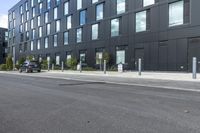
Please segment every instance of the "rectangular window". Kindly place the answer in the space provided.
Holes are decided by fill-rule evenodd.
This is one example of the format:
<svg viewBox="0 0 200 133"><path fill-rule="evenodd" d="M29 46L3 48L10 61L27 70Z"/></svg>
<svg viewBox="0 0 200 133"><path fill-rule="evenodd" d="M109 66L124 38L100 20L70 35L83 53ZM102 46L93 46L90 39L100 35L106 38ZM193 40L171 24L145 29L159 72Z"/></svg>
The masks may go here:
<svg viewBox="0 0 200 133"><path fill-rule="evenodd" d="M21 18L21 23L25 22L24 21L24 15L22 13ZM13 24L15 28L15 20L13 20L14 21Z"/></svg>
<svg viewBox="0 0 200 133"><path fill-rule="evenodd" d="M68 1L64 3L64 15L70 14L69 13L69 1Z"/></svg>
<svg viewBox="0 0 200 133"><path fill-rule="evenodd" d="M27 11L26 14L26 19L28 22L29 18L29 11Z"/></svg>
<svg viewBox="0 0 200 133"><path fill-rule="evenodd" d="M58 8L56 8L58 7L54 8L54 20L58 18Z"/></svg>
<svg viewBox="0 0 200 133"><path fill-rule="evenodd" d="M184 4L183 0L169 4L169 24L170 28L172 26L182 25L184 22Z"/></svg>
<svg viewBox="0 0 200 133"><path fill-rule="evenodd" d="M23 12L23 6L21 4L20 9L20 14L24 13Z"/></svg>
<svg viewBox="0 0 200 133"><path fill-rule="evenodd" d="M77 10L81 9L82 7L82 0L77 0Z"/></svg>
<svg viewBox="0 0 200 133"><path fill-rule="evenodd" d="M30 23L31 23L31 29L35 28L34 27L34 23L33 20L34 22L33 18Z"/></svg>
<svg viewBox="0 0 200 133"><path fill-rule="evenodd" d="M40 50L41 44L39 39L37 42L37 50Z"/></svg>
<svg viewBox="0 0 200 133"><path fill-rule="evenodd" d="M47 11L45 14L45 23L48 23L49 19L49 13Z"/></svg>
<svg viewBox="0 0 200 133"><path fill-rule="evenodd" d="M80 16L79 18L80 20L80 25L82 25L86 24L86 10L82 10L84 11L80 11L79 17Z"/></svg>
<svg viewBox="0 0 200 133"><path fill-rule="evenodd" d="M67 29L71 29L72 27L72 16L68 16L67 19Z"/></svg>
<svg viewBox="0 0 200 133"><path fill-rule="evenodd" d="M60 65L60 56L58 55L56 55L56 65Z"/></svg>
<svg viewBox="0 0 200 133"><path fill-rule="evenodd" d="M25 9L27 12L28 8L28 2L25 2Z"/></svg>
<svg viewBox="0 0 200 133"><path fill-rule="evenodd" d="M60 20L57 20L56 23L56 32L59 32L60 30Z"/></svg>
<svg viewBox="0 0 200 133"><path fill-rule="evenodd" d="M102 3L97 5L96 6L96 20L100 20L103 19L103 15L104 11L103 12L104 4Z"/></svg>
<svg viewBox="0 0 200 133"><path fill-rule="evenodd" d="M69 38L67 37L69 37L68 33L69 34L68 32L64 32L64 45L68 45Z"/></svg>
<svg viewBox="0 0 200 133"><path fill-rule="evenodd" d="M38 16L37 18L38 22L37 25L40 26L41 24L41 16Z"/></svg>
<svg viewBox="0 0 200 133"><path fill-rule="evenodd" d="M42 37L42 27L39 27L39 37Z"/></svg>
<svg viewBox="0 0 200 133"><path fill-rule="evenodd" d="M136 32L139 32L146 31L147 27L147 18L146 20L147 12L146 11L143 11L136 13Z"/></svg>
<svg viewBox="0 0 200 133"><path fill-rule="evenodd" d="M42 12L42 3L40 3L39 6L39 14L43 13Z"/></svg>
<svg viewBox="0 0 200 133"><path fill-rule="evenodd" d="M46 34L49 35L50 35L50 31L51 25L49 24L47 24L47 29Z"/></svg>
<svg viewBox="0 0 200 133"><path fill-rule="evenodd" d="M125 50L117 50L116 53L116 64L121 64L119 63L125 64Z"/></svg>
<svg viewBox="0 0 200 133"><path fill-rule="evenodd" d="M33 29L32 32L32 39L35 39L35 29Z"/></svg>
<svg viewBox="0 0 200 133"><path fill-rule="evenodd" d="M26 21L25 26L25 31L28 31L28 23Z"/></svg>
<svg viewBox="0 0 200 133"><path fill-rule="evenodd" d="M92 40L94 40L98 39L98 34L99 24L93 24L92 27Z"/></svg>
<svg viewBox="0 0 200 133"><path fill-rule="evenodd" d="M23 31L23 25L21 23L20 28L20 33L24 32Z"/></svg>
<svg viewBox="0 0 200 133"><path fill-rule="evenodd" d="M96 52L96 64L98 64L99 65L101 61L102 64L101 60L102 62L103 52Z"/></svg>
<svg viewBox="0 0 200 133"><path fill-rule="evenodd" d="M111 20L111 37L118 36L119 36L119 18L118 18Z"/></svg>
<svg viewBox="0 0 200 133"><path fill-rule="evenodd" d="M34 5L34 0L31 0L31 7L35 6Z"/></svg>
<svg viewBox="0 0 200 133"><path fill-rule="evenodd" d="M125 12L126 10L126 0L117 0L117 14L120 14Z"/></svg>
<svg viewBox="0 0 200 133"><path fill-rule="evenodd" d="M35 7L33 7L32 10L32 17L35 17Z"/></svg>
<svg viewBox="0 0 200 133"><path fill-rule="evenodd" d="M147 6L152 5L155 3L155 0L143 0L143 7Z"/></svg>
<svg viewBox="0 0 200 133"><path fill-rule="evenodd" d="M47 9L50 9L51 5L51 0L47 0Z"/></svg>
<svg viewBox="0 0 200 133"><path fill-rule="evenodd" d="M30 44L30 46L31 44L30 49L32 52L34 47L32 46L34 45L32 40Z"/></svg>
<svg viewBox="0 0 200 133"><path fill-rule="evenodd" d="M84 51L80 52L80 60L82 63L86 63L86 56L85 51L83 52Z"/></svg>
<svg viewBox="0 0 200 133"><path fill-rule="evenodd" d="M56 5L59 5L60 4L60 0L56 0Z"/></svg>
<svg viewBox="0 0 200 133"><path fill-rule="evenodd" d="M47 36L45 39L45 48L49 48L48 47L49 38Z"/></svg>
<svg viewBox="0 0 200 133"><path fill-rule="evenodd" d="M78 43L82 42L82 28L78 28L80 29L77 29L77 40L76 38L77 42Z"/></svg>
<svg viewBox="0 0 200 133"><path fill-rule="evenodd" d="M93 4L99 1L97 0L92 0L92 2Z"/></svg>
<svg viewBox="0 0 200 133"><path fill-rule="evenodd" d="M53 39L54 41L54 47L57 47L58 37L58 36L59 35L55 34Z"/></svg>

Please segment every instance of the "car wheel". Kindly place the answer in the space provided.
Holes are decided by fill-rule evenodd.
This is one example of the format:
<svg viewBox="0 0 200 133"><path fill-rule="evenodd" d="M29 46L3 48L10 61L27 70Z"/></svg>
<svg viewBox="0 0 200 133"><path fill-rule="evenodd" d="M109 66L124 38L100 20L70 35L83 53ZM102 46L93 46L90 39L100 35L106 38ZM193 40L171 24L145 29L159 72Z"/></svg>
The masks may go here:
<svg viewBox="0 0 200 133"><path fill-rule="evenodd" d="M38 72L41 72L41 70L38 70Z"/></svg>

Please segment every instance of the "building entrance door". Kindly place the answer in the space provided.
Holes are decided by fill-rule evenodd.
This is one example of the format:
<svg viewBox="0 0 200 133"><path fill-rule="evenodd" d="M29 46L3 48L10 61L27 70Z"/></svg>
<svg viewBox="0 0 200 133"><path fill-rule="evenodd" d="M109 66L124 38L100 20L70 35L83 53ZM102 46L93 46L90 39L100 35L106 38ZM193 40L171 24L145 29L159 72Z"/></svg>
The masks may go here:
<svg viewBox="0 0 200 133"><path fill-rule="evenodd" d="M135 49L135 70L138 70L138 66L139 62L138 64L139 57L142 61L142 70L144 70L144 49L142 48L138 49Z"/></svg>

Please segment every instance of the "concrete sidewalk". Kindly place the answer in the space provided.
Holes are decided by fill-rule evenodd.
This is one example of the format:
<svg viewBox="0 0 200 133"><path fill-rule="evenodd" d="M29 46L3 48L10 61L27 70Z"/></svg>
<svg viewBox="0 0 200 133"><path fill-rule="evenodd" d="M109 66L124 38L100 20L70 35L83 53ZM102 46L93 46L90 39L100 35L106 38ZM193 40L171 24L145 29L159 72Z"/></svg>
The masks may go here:
<svg viewBox="0 0 200 133"><path fill-rule="evenodd" d="M192 73L187 73L169 72L142 72L142 75L140 76L139 77L138 72L132 72L130 71L121 73L119 72L114 72L110 71L105 74L101 71L82 71L81 73L78 71L74 71L66 70L63 72L60 70L56 70L52 71L53 70L49 71L44 71L48 73L66 74L83 75L99 76L114 77L134 78L141 79L149 79L166 80L183 81L187 81L200 82L200 76L199 78L197 73L197 79L192 79Z"/></svg>

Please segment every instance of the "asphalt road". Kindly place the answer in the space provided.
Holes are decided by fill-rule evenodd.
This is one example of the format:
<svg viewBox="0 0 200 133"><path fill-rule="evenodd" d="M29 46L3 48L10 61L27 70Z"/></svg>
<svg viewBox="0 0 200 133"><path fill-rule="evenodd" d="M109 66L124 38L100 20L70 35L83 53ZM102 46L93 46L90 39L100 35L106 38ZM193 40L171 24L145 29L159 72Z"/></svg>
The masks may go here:
<svg viewBox="0 0 200 133"><path fill-rule="evenodd" d="M200 133L200 93L198 92L165 89L141 86L112 84L100 82L91 82L72 80L56 79L5 74L0 74L0 133Z"/></svg>

